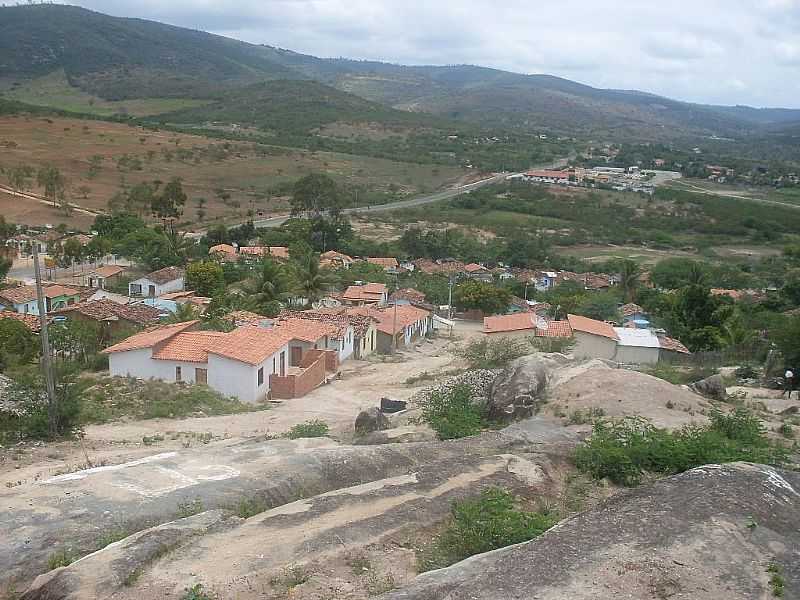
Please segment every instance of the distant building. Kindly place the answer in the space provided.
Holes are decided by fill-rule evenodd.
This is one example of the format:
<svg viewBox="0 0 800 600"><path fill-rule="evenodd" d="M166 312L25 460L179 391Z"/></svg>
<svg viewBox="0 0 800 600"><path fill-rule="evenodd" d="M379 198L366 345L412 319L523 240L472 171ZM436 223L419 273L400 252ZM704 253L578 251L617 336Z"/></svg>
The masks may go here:
<svg viewBox="0 0 800 600"><path fill-rule="evenodd" d="M185 273L183 269L176 267L166 267L129 283L129 296L154 298L170 292L182 291L184 288L184 283Z"/></svg>
<svg viewBox="0 0 800 600"><path fill-rule="evenodd" d="M125 269L124 267L117 265L104 265L89 272L86 276L86 283L88 287L101 289L105 289L107 284L112 283L120 278L120 276L124 273Z"/></svg>
<svg viewBox="0 0 800 600"><path fill-rule="evenodd" d="M22 314L39 315L36 286L29 285L13 288L8 288L0 291L0 310L10 310ZM46 313L78 303L81 299L81 291L58 284L42 286Z"/></svg>
<svg viewBox="0 0 800 600"><path fill-rule="evenodd" d="M375 305L382 306L386 304L388 300L388 290L385 284L379 283L368 283L361 285L355 285L348 287L342 296L342 304L350 306Z"/></svg>

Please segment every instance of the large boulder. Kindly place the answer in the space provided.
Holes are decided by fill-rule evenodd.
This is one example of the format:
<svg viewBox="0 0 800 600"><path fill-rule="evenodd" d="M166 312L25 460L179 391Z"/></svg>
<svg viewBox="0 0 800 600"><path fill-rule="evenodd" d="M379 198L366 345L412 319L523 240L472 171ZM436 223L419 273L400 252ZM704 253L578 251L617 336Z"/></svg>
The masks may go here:
<svg viewBox="0 0 800 600"><path fill-rule="evenodd" d="M800 598L800 566L796 557L800 542L800 474L764 466L740 463L725 465L709 465L633 490L620 493L598 507L570 518L532 541L478 555L444 569L422 574L406 587L381 596L380 600L561 600L664 599L668 598L745 600L777 597Z"/></svg>
<svg viewBox="0 0 800 600"><path fill-rule="evenodd" d="M360 412L355 421L355 433L360 436L366 435L370 433L387 429L391 427L389 420L378 408L374 407Z"/></svg>
<svg viewBox="0 0 800 600"><path fill-rule="evenodd" d="M690 388L697 393L708 398L719 400L723 400L727 398L727 390L721 375L716 374L692 384Z"/></svg>
<svg viewBox="0 0 800 600"><path fill-rule="evenodd" d="M544 401L549 380L553 371L569 361L561 355L532 354L513 361L496 377L490 388L487 405L488 416L492 421L509 422L532 416Z"/></svg>
<svg viewBox="0 0 800 600"><path fill-rule="evenodd" d="M436 433L428 425L407 425L373 432L359 436L354 441L355 445L371 445L394 444L434 441L438 439Z"/></svg>

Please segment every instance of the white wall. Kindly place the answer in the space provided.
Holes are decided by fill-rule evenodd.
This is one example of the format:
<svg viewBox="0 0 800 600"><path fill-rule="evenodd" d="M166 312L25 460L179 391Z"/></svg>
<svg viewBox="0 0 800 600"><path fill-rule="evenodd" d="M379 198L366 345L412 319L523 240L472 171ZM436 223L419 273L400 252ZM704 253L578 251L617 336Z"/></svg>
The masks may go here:
<svg viewBox="0 0 800 600"><path fill-rule="evenodd" d="M575 330L574 335L576 343L572 353L578 358L597 358L602 359L615 360L616 348L617 344L616 340Z"/></svg>
<svg viewBox="0 0 800 600"><path fill-rule="evenodd" d="M147 297L149 292L149 286L154 285L155 287L155 296L159 296L168 293L180 291L184 291L184 278L181 277L177 279L163 284L157 284L146 278L142 278L129 282L129 294L131 294L132 286L137 285L141 285L141 295Z"/></svg>
<svg viewBox="0 0 800 600"><path fill-rule="evenodd" d="M236 397L243 402L254 403L265 400L269 391L269 384L270 374L279 372L280 366L279 358L281 352L286 352L286 367L288 371L290 357L288 343L258 365L251 365L209 353L209 361L208 382L209 386L223 394ZM258 369L264 367L264 382L260 387L257 383L257 377Z"/></svg>
<svg viewBox="0 0 800 600"><path fill-rule="evenodd" d="M124 352L117 352L109 354L109 371L112 376L130 376L148 379L154 377L151 363L156 362L151 359L152 351L151 347L145 349L128 351Z"/></svg>
<svg viewBox="0 0 800 600"><path fill-rule="evenodd" d="M628 346L618 346L616 356L614 360L621 363L630 364L655 364L659 362L660 348L639 347Z"/></svg>

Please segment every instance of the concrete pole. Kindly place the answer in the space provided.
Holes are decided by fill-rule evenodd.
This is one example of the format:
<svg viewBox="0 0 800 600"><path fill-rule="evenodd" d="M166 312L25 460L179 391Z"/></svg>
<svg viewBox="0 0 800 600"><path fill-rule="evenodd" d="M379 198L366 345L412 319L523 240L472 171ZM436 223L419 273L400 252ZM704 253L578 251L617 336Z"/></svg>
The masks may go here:
<svg viewBox="0 0 800 600"><path fill-rule="evenodd" d="M45 380L48 403L48 415L50 434L54 437L57 433L57 403L51 359L48 329L46 306L42 287L41 274L38 256L38 244L33 244L34 273L36 285L37 303L41 328L40 335L42 346L42 352L41 363Z"/></svg>

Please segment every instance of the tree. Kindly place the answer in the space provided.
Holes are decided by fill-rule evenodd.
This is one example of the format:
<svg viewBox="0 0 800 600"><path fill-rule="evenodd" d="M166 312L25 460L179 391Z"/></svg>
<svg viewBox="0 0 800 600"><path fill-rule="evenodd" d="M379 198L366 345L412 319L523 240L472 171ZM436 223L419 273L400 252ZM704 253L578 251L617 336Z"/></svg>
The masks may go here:
<svg viewBox="0 0 800 600"><path fill-rule="evenodd" d="M792 366L796 365L800 365L800 317L795 316L784 318L781 322L771 329L769 335L770 339L778 348L783 356L785 363Z"/></svg>
<svg viewBox="0 0 800 600"><path fill-rule="evenodd" d="M4 281L13 265L13 261L7 258L3 257L0 260L0 285Z"/></svg>
<svg viewBox="0 0 800 600"><path fill-rule="evenodd" d="M308 305L311 305L319 299L330 286L331 280L327 272L320 268L319 261L319 255L311 253L303 257L300 261L295 273L297 289L298 293L304 297L307 301Z"/></svg>
<svg viewBox="0 0 800 600"><path fill-rule="evenodd" d="M161 231L166 240L169 251L179 260L179 264L185 264L195 244L191 238L188 238L185 232L178 232L171 228Z"/></svg>
<svg viewBox="0 0 800 600"><path fill-rule="evenodd" d="M261 313L270 316L276 316L281 308L281 303L290 296L290 283L284 268L278 263L268 257L264 257L256 267L255 271L250 279L243 282L242 288L245 293L251 296L253 303Z"/></svg>
<svg viewBox="0 0 800 600"><path fill-rule="evenodd" d="M461 308L468 310L479 310L486 314L505 314L511 301L511 294L507 290L485 283L473 280L469 280L457 286L455 293L455 304Z"/></svg>
<svg viewBox="0 0 800 600"><path fill-rule="evenodd" d="M329 176L325 174L312 173L297 181L294 186L291 204L293 216L304 214L316 217L326 214L336 218L343 207L342 195L335 181Z"/></svg>
<svg viewBox="0 0 800 600"><path fill-rule="evenodd" d="M605 292L598 292L587 295L577 308L576 313L583 316L597 320L604 321L619 321L618 299L613 293Z"/></svg>
<svg viewBox="0 0 800 600"><path fill-rule="evenodd" d="M706 267L695 261L683 258L671 258L660 261L653 269L651 275L651 280L659 287L665 289L678 289L690 284L699 285L703 284L705 280Z"/></svg>
<svg viewBox="0 0 800 600"><path fill-rule="evenodd" d="M17 191L24 191L27 187L28 181L33 175L33 168L24 165L11 168L7 171L7 178L10 186Z"/></svg>
<svg viewBox="0 0 800 600"><path fill-rule="evenodd" d="M84 248L78 240L74 238L70 238L63 244L63 254L65 261L74 266L75 262L81 262L84 255Z"/></svg>
<svg viewBox="0 0 800 600"><path fill-rule="evenodd" d="M225 280L223 268L217 263L210 261L194 262L188 266L186 270L186 287L205 297L212 297L224 292L225 286Z"/></svg>
<svg viewBox="0 0 800 600"><path fill-rule="evenodd" d="M641 269L639 264L631 260L623 260L619 262L618 268L620 279L619 287L622 292L623 301L627 303L633 302L640 283Z"/></svg>
<svg viewBox="0 0 800 600"><path fill-rule="evenodd" d="M177 304L176 312L171 314L165 321L168 324L181 323L198 319L199 315L198 309L197 309L190 303Z"/></svg>
<svg viewBox="0 0 800 600"><path fill-rule="evenodd" d="M0 370L4 370L10 367L28 364L38 356L40 346L36 337L23 322L12 319L1 319L0 324Z"/></svg>
<svg viewBox="0 0 800 600"><path fill-rule="evenodd" d="M120 213L112 215L98 215L92 225L92 229L101 235L111 240L120 240L128 234L134 231L142 229L146 229L146 225L142 219L130 213Z"/></svg>
<svg viewBox="0 0 800 600"><path fill-rule="evenodd" d="M128 190L125 204L127 210L140 216L152 208L155 199L156 191L156 187L152 184L146 182L137 184Z"/></svg>
<svg viewBox="0 0 800 600"><path fill-rule="evenodd" d="M86 257L96 263L104 257L111 253L113 248L111 241L105 237L99 235L92 238L92 240L88 243L84 249L84 253Z"/></svg>
<svg viewBox="0 0 800 600"><path fill-rule="evenodd" d="M154 215L160 218L175 218L180 216L182 212L182 208L185 204L187 200L187 196L183 189L180 178L174 178L164 186L160 194L155 195L152 200L151 205L152 211Z"/></svg>
<svg viewBox="0 0 800 600"><path fill-rule="evenodd" d="M65 190L66 190L66 179L57 167L50 166L40 168L37 174L37 182L44 190L44 197L57 205L68 215L71 207L67 201Z"/></svg>

